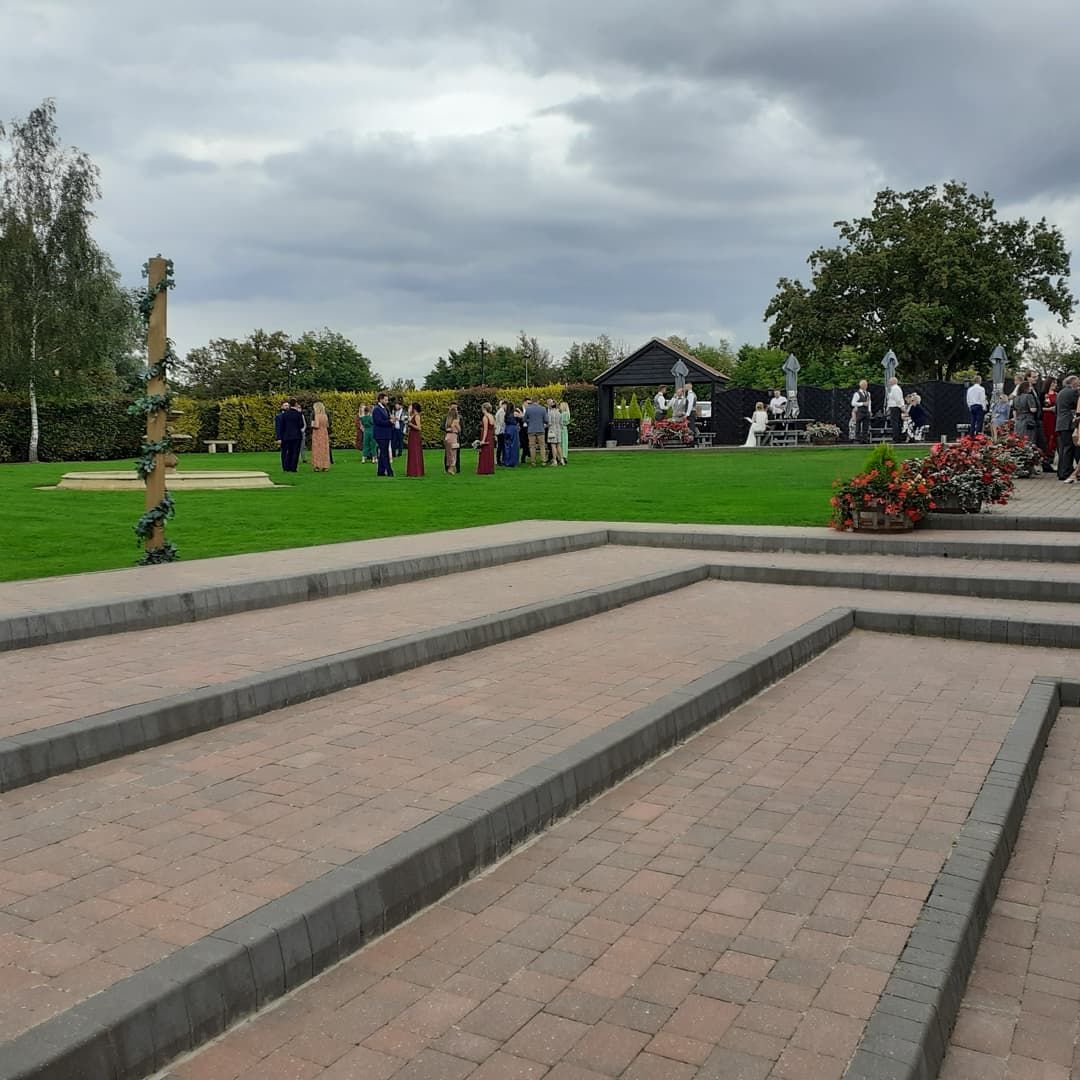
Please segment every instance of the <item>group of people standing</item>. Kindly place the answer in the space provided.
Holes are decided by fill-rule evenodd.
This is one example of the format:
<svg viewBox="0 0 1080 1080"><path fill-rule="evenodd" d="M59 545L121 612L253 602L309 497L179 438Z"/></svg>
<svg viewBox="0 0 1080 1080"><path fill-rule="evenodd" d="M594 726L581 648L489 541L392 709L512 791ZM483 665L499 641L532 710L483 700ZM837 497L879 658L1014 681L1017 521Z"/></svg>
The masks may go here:
<svg viewBox="0 0 1080 1080"><path fill-rule="evenodd" d="M671 398L667 397L668 386L660 386L653 399L654 421L658 422L668 419L675 421L686 421L692 434L697 435L697 405L698 399L691 382L687 382L682 387L678 387Z"/></svg>
<svg viewBox="0 0 1080 1080"><path fill-rule="evenodd" d="M1056 377L1044 378L1026 370L1018 378L1011 394L1000 393L992 405L988 405L986 392L977 376L966 393L972 433L982 432L988 413L991 433L995 439L1012 423L1014 433L1035 443L1042 452L1044 472L1056 472L1060 481L1074 484L1080 475L1080 452L1074 442L1080 408L1080 376L1070 375L1063 378L1060 385Z"/></svg>
<svg viewBox="0 0 1080 1080"><path fill-rule="evenodd" d="M308 432L310 429L311 463L314 471L327 471L333 462L332 450L330 446L330 419L324 404L320 400L313 403L310 424L296 398L282 401L279 412L275 418L275 440L280 449L282 470L286 472L297 472Z"/></svg>
<svg viewBox="0 0 1080 1080"><path fill-rule="evenodd" d="M567 403L548 398L546 406L538 400L526 399L520 407L509 401L500 401L495 411L489 402L482 403L479 439L471 444L478 452L477 475L492 475L497 467L514 467L527 460L533 465L567 465L570 413ZM424 476L423 439L421 423L422 407L419 402L410 403L407 410L398 399L390 400L387 394L380 393L374 406L360 405L356 423L356 445L364 462L377 462L377 476L394 476L392 460L405 454L407 477ZM459 473L462 430L460 407L452 402L442 423L445 472L451 476Z"/></svg>

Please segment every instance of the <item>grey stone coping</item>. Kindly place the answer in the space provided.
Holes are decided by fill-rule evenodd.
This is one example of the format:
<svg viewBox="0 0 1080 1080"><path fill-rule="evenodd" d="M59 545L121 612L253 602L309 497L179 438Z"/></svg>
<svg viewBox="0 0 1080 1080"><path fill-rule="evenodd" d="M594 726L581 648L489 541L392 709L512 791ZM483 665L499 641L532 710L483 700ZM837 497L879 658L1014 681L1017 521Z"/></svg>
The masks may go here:
<svg viewBox="0 0 1080 1080"><path fill-rule="evenodd" d="M1080 703L1080 684L1049 677L1034 678L1014 721L982 785L969 814L922 910L845 1073L845 1080L931 1080L939 1074L990 911L1015 844L1048 737L1060 707Z"/></svg>
<svg viewBox="0 0 1080 1080"><path fill-rule="evenodd" d="M504 565L518 561L595 548L607 543L606 528L431 554L365 563L347 567L172 591L96 604L49 609L0 619L0 652L90 637L212 619L227 615L349 594L360 591Z"/></svg>
<svg viewBox="0 0 1080 1080"><path fill-rule="evenodd" d="M827 555L890 555L908 557L926 556L1037 562L1080 562L1080 547L1047 544L1035 539L1027 543L983 540L974 541L934 536L932 531L920 532L905 540L882 534L838 534L824 527L815 535L785 535L772 532L750 532L732 533L680 531L665 527L649 528L628 528L611 525L607 528L608 543L625 546L668 547L705 551L818 554Z"/></svg>
<svg viewBox="0 0 1080 1080"><path fill-rule="evenodd" d="M5 791L388 676L592 616L706 580L710 572L707 564L651 574L443 627L431 629L381 643L297 663L238 679L96 714L0 740L0 791Z"/></svg>
<svg viewBox="0 0 1080 1080"><path fill-rule="evenodd" d="M970 515L930 514L926 520L927 527L935 529L985 531L993 530L1043 532L1069 532L1080 531L1080 517L1061 517L1042 515L1020 515L995 512Z"/></svg>
<svg viewBox="0 0 1080 1080"><path fill-rule="evenodd" d="M709 673L542 762L465 801L133 975L7 1043L0 1059L0 1080L138 1080L222 1032L232 1024L294 988L436 900L522 842L827 649L851 631L855 622L850 609L836 609Z"/></svg>

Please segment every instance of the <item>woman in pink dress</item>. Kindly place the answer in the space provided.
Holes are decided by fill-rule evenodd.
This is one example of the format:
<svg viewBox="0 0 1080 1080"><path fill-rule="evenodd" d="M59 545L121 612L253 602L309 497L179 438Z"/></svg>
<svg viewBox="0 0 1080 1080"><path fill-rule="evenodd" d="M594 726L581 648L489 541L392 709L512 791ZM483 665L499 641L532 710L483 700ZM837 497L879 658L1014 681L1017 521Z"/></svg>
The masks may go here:
<svg viewBox="0 0 1080 1080"><path fill-rule="evenodd" d="M406 475L410 477L424 477L424 467L421 425L421 405L415 401L410 406L407 424L407 470Z"/></svg>
<svg viewBox="0 0 1080 1080"><path fill-rule="evenodd" d="M311 434L311 463L314 471L328 471L330 467L329 422L324 404L317 400L313 406L313 416Z"/></svg>
<svg viewBox="0 0 1080 1080"><path fill-rule="evenodd" d="M457 405L451 404L448 410L445 426L444 445L444 464L446 472L451 475L455 475L458 470L459 442L461 426Z"/></svg>
<svg viewBox="0 0 1080 1080"><path fill-rule="evenodd" d="M477 475L489 475L494 474L494 445L495 441L494 430L494 418L490 403L485 402L482 406L482 421L477 468Z"/></svg>

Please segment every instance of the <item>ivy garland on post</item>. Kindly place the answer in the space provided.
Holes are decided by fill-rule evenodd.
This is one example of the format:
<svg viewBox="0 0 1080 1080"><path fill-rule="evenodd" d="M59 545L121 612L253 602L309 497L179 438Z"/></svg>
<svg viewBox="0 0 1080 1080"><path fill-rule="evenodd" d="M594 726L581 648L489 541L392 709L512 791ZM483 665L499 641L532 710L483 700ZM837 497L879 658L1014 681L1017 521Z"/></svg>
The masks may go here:
<svg viewBox="0 0 1080 1080"><path fill-rule="evenodd" d="M152 538L156 529L175 515L175 505L171 494L166 490L163 499L155 506L145 511L134 526L137 543L144 544ZM140 449L140 456L134 464L140 479L145 481L158 467L159 456L173 451L172 439L166 433L162 439L152 440L145 433ZM138 308L148 332L156 296L175 287L173 260L166 260L165 274L160 281L144 289L138 297ZM132 415L145 414L148 419L160 412L169 413L173 395L167 388L163 393L145 394L136 399L127 411ZM169 365L177 360L171 341L167 339L162 357L141 372L143 380L165 379ZM152 565L174 561L178 556L177 548L165 539L161 548L146 549L138 565ZM149 278L149 262L142 267L143 278Z"/></svg>

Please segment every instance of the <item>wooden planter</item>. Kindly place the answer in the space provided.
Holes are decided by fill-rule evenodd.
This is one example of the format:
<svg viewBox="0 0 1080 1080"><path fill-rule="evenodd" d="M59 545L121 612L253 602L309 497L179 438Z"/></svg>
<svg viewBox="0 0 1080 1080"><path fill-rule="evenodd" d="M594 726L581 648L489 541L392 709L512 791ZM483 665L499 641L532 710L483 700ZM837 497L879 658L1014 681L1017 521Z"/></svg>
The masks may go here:
<svg viewBox="0 0 1080 1080"><path fill-rule="evenodd" d="M855 530L861 531L889 533L910 531L914 529L915 523L905 515L892 515L880 510L861 510L856 512L855 519Z"/></svg>
<svg viewBox="0 0 1080 1080"><path fill-rule="evenodd" d="M935 508L933 513L944 514L976 514L980 512L981 508L981 504L973 508L966 506L956 497L945 496L943 497L935 497Z"/></svg>

